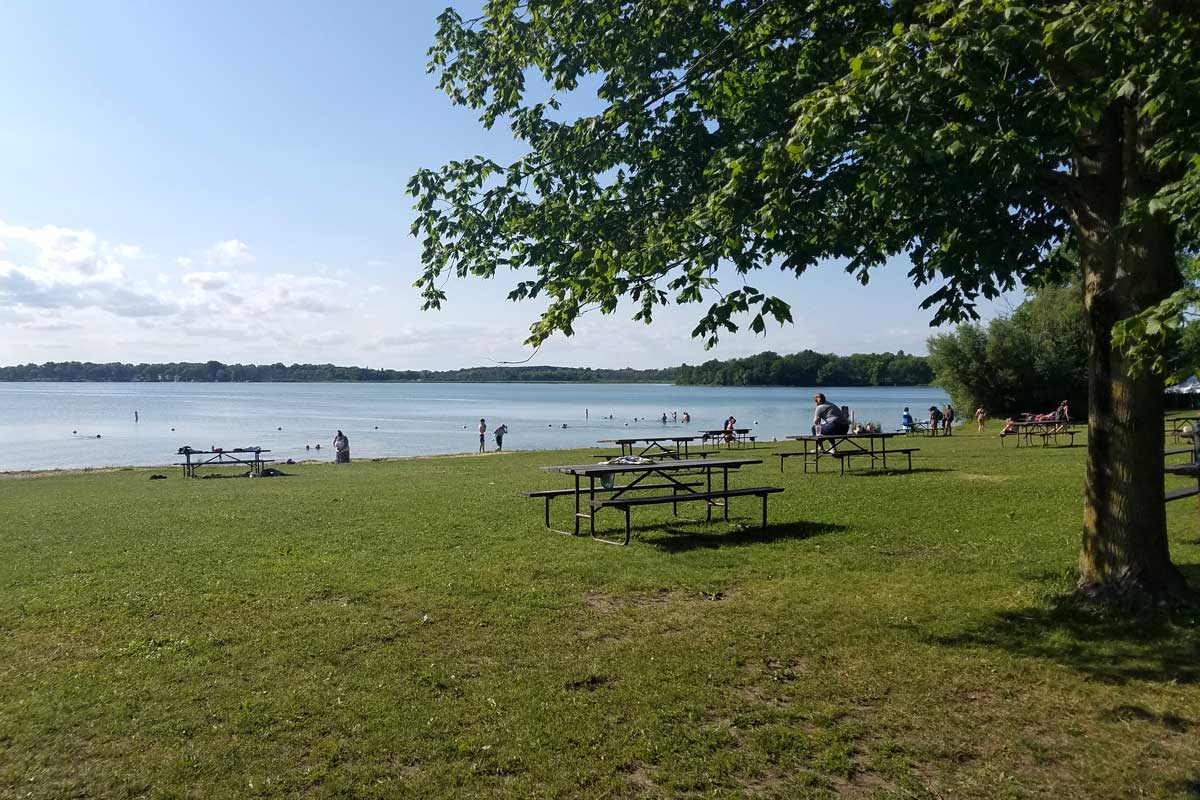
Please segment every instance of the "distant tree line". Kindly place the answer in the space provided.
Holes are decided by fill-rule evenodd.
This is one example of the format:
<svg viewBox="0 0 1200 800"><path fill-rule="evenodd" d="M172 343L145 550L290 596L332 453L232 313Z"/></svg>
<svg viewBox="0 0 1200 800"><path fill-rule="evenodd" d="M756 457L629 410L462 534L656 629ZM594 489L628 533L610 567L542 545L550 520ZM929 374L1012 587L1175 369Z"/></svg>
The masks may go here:
<svg viewBox="0 0 1200 800"><path fill-rule="evenodd" d="M934 376L924 357L890 353L841 356L806 351L782 356L770 351L749 357L659 369L601 369L549 366L508 366L480 367L446 371L376 369L319 364L227 364L217 361L127 364L123 363L57 362L0 367L0 381L123 382L575 382L648 382L727 386L773 385L786 386L847 386L926 385Z"/></svg>
<svg viewBox="0 0 1200 800"><path fill-rule="evenodd" d="M741 386L894 386L928 385L933 378L933 372L925 357L910 355L903 352L862 354L842 356L805 350L795 354L783 355L768 351L750 357L726 360L711 360L697 366L682 365L678 371L676 383L690 385Z"/></svg>
<svg viewBox="0 0 1200 800"><path fill-rule="evenodd" d="M73 361L0 367L0 381L128 382L132 381L157 382L431 382L672 382L677 369L598 369L548 366L484 367L445 371L376 369L328 364L225 364L220 361L128 364L80 362Z"/></svg>

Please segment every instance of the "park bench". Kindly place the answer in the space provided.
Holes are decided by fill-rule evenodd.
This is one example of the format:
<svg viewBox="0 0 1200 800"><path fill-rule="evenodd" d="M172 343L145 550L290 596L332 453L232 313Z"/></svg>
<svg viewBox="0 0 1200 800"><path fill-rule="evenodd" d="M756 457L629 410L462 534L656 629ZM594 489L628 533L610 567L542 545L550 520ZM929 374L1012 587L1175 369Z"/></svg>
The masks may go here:
<svg viewBox="0 0 1200 800"><path fill-rule="evenodd" d="M622 485L609 488L595 488L596 493L604 492L608 493L625 491L677 489L681 486L692 487L698 487L704 485L701 481L670 483L640 483L635 486ZM545 526L550 529L550 500L556 497L574 495L576 490L572 488L520 492L524 497L541 498L545 499Z"/></svg>
<svg viewBox="0 0 1200 800"><path fill-rule="evenodd" d="M631 534L631 509L635 506L644 506L670 503L674 506L681 502L703 501L711 505L723 505L727 509L728 498L759 495L762 499L762 528L767 526L767 498L769 494L784 491L779 487L751 487L736 489L728 489L708 492L638 497L624 497L589 501L593 512L603 508L614 508L625 511L625 537L624 544L629 545ZM723 503L714 502L722 499Z"/></svg>
<svg viewBox="0 0 1200 800"><path fill-rule="evenodd" d="M1200 494L1200 486L1187 486L1165 492L1165 502L1171 502L1171 501L1193 496Z"/></svg>

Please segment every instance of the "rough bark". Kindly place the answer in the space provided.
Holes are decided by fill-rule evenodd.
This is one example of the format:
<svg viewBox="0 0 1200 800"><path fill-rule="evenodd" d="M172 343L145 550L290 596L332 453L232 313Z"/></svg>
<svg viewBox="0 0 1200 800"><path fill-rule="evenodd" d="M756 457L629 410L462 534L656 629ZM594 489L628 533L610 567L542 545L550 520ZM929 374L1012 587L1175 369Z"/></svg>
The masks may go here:
<svg viewBox="0 0 1200 800"><path fill-rule="evenodd" d="M1186 583L1169 558L1163 483L1163 379L1147 369L1137 370L1111 341L1113 324L1160 301L1181 285L1171 227L1154 219L1134 225L1122 224L1122 214L1131 202L1153 192L1153 178L1138 168L1146 142L1131 104L1114 104L1096 130L1089 149L1076 159L1080 190L1074 213L1084 277L1084 298L1090 325L1089 370L1089 433L1083 535L1080 563L1080 589L1091 595L1147 594L1156 600L1185 592Z"/></svg>

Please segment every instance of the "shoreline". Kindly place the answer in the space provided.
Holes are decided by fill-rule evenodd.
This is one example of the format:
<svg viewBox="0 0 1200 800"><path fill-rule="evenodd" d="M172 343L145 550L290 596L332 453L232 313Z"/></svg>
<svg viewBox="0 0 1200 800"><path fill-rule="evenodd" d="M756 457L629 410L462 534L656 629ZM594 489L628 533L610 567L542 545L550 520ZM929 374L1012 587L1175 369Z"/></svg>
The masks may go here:
<svg viewBox="0 0 1200 800"><path fill-rule="evenodd" d="M155 464L112 465L85 467L70 467L18 470L0 470L0 480L54 476L66 476L85 473L103 473L165 469L174 470L181 469L171 463ZM351 463L372 463L440 458L483 457L511 453L564 452L588 448L582 447L569 448L533 448L523 449L517 448L501 451L490 449L484 452L468 451L409 455L352 458ZM332 460L305 459L296 461L292 464L277 462L285 466L305 466L336 463Z"/></svg>
<svg viewBox="0 0 1200 800"><path fill-rule="evenodd" d="M181 468L172 464L161 464L110 465L87 467L71 467L19 470L0 470L0 481L39 477L64 476L87 473L107 473L129 471L142 471L164 469L174 471ZM559 448L514 448L502 451L490 449L483 452L469 451L407 455L352 458L351 463L373 463L441 458L473 458L504 455L510 453L520 453L525 454L542 452L546 453L565 452L590 449L590 446ZM304 459L290 464L283 462L274 462L283 466L306 466L326 464L335 465L333 460ZM761 441L752 450L770 448L779 443L778 441Z"/></svg>

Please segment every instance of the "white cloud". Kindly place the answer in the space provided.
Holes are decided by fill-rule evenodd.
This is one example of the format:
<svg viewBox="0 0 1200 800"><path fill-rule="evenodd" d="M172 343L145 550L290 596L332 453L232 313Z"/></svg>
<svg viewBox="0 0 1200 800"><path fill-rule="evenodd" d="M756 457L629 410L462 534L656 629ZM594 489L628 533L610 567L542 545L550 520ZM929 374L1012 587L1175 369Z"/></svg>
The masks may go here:
<svg viewBox="0 0 1200 800"><path fill-rule="evenodd" d="M193 263L193 259L190 257L178 257L174 260L176 264L182 267L190 267Z"/></svg>
<svg viewBox="0 0 1200 800"><path fill-rule="evenodd" d="M91 231L71 229L48 225L36 229L8 224L0 219L0 240L7 245L17 244L32 252L35 264L20 267L28 276L47 282L81 283L94 280L118 280L124 273L124 268L118 259L124 246L101 241Z"/></svg>
<svg viewBox="0 0 1200 800"><path fill-rule="evenodd" d="M184 284L206 291L214 291L223 288L228 285L231 275L227 272L195 272L186 274L181 278Z"/></svg>
<svg viewBox="0 0 1200 800"><path fill-rule="evenodd" d="M17 253L13 245L28 254L18 262L0 261L0 299L17 308L48 309L100 309L121 317L140 317L166 315L176 311L175 303L129 280L119 257L139 257L142 249L134 245L116 245L100 239L93 232L48 225L36 228L13 225L0 221L0 241L5 243L7 251Z"/></svg>
<svg viewBox="0 0 1200 800"><path fill-rule="evenodd" d="M213 259L222 264L229 265L252 262L253 258L247 245L236 239L232 239L219 242L213 246L211 252Z"/></svg>

